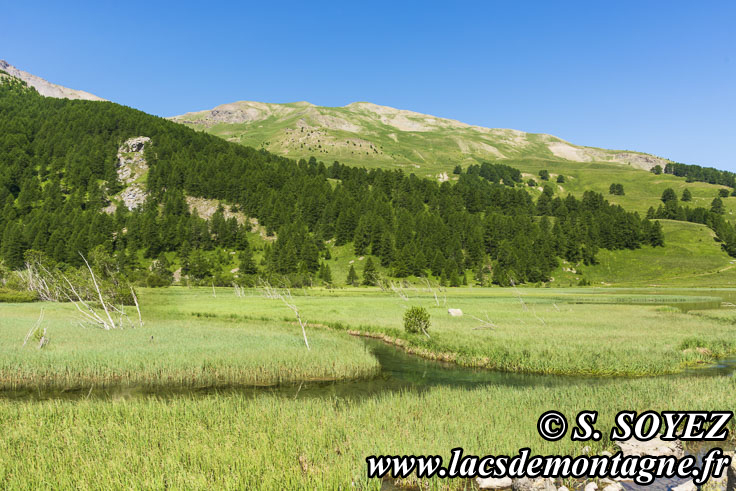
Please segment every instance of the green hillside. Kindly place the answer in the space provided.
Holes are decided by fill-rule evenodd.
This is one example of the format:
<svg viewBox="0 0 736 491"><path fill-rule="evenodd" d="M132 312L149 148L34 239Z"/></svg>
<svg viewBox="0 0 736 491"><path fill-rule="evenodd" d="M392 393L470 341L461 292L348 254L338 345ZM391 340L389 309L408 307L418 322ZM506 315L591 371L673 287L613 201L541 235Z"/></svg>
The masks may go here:
<svg viewBox="0 0 736 491"><path fill-rule="evenodd" d="M736 283L736 260L725 253L716 240L712 231L703 225L671 220L661 220L665 237L665 247L655 247L645 246L637 250L615 251L602 251L597 255L598 265L577 268L575 273L571 272L571 265L563 265L553 274L554 278L553 285L563 286L576 284L583 277L594 286L621 286L644 287L656 286L681 287L729 287Z"/></svg>
<svg viewBox="0 0 736 491"><path fill-rule="evenodd" d="M0 83L0 204L0 256L6 269L22 269L28 251L36 251L63 268L82 265L81 253L116 262L118 268L140 284L163 285L176 281L227 286L236 281L252 285L259 277L286 278L291 285L346 285L349 271L355 269L354 283L363 282L369 257L376 273L386 278L414 281L425 275L446 286L523 284L571 286L583 282L608 285L675 281L697 276L697 284L724 278L704 279L703 272L730 271L728 255L712 237L716 234L736 256L736 233L728 220L736 198L725 198L726 215L709 211L718 187L669 175L657 175L614 160L615 152L581 148L576 157L595 155L607 162L575 162L549 156L561 150L555 137L470 127L461 123L360 103L338 109L354 115L353 124L305 103L272 108L263 126L283 116L318 122L353 130L373 125L365 134L375 136L388 126L415 138L491 135L505 158L480 165L466 165L457 173L448 164L442 179L386 169L379 149L361 163L369 163L373 170L312 159L299 161L225 141L210 134L111 103L45 98L12 77ZM679 194L689 188L694 199L654 218L676 218L684 222L665 222L665 227L643 218L648 209L660 207L662 190L672 187ZM614 196L607 192L612 182L622 185L626 193ZM548 182L541 179L540 170L550 173ZM218 111L217 118L232 117Z"/></svg>
<svg viewBox="0 0 736 491"><path fill-rule="evenodd" d="M306 102L276 104L242 101L219 106L211 110L190 113L172 118L176 121L244 145L265 148L272 152L294 158L314 157L327 162L337 160L345 164L389 168L402 168L424 176L436 176L445 172L449 173L456 164L467 165L489 160L514 159L546 159L560 161L569 160L581 162L614 162L630 168L648 169L658 164L665 166L666 160L639 152L607 150L574 145L551 135L527 133L522 131L474 126L457 121L360 101L343 107L319 107Z"/></svg>
<svg viewBox="0 0 736 491"><path fill-rule="evenodd" d="M508 129L495 129L473 126L457 121L363 102L350 104L344 107L323 107L304 102L277 104L243 101L222 105L210 110L188 113L171 119L188 126L243 145L266 149L274 153L296 159L314 157L327 163L334 161L369 168L399 169L440 180L457 178L451 173L456 164L464 167L484 161L501 162L521 170L526 180L533 177L539 183L538 172L546 168L552 175L563 174L567 183L556 185L560 193L572 193L579 197L586 189L607 194L611 183L624 184L625 196L608 196L612 202L644 214L650 206L657 207L662 193L668 186L680 194L687 186L695 198L690 206L709 206L721 186L698 182L686 183L685 178L647 172L656 165L665 166L669 160L639 152L609 150L575 145L551 135L530 133ZM736 210L736 199L724 200L728 217Z"/></svg>

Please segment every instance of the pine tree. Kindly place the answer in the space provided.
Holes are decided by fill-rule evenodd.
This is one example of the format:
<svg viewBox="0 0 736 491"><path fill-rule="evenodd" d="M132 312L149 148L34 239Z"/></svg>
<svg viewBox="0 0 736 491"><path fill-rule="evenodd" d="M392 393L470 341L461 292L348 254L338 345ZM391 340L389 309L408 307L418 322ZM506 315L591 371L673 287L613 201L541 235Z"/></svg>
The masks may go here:
<svg viewBox="0 0 736 491"><path fill-rule="evenodd" d="M372 258L368 257L364 269L363 274L363 278L362 285L373 286L377 283L377 274L375 266L372 260Z"/></svg>
<svg viewBox="0 0 736 491"><path fill-rule="evenodd" d="M347 284L351 286L356 286L358 281L358 278L354 267L351 263L350 267L349 272L347 276Z"/></svg>
<svg viewBox="0 0 736 491"><path fill-rule="evenodd" d="M254 275L258 273L258 269L256 264L254 260L252 251L249 247L239 252L239 271L240 275Z"/></svg>
<svg viewBox="0 0 736 491"><path fill-rule="evenodd" d="M443 270L440 276L439 284L443 287L447 286L448 281L447 276L444 270Z"/></svg>
<svg viewBox="0 0 736 491"><path fill-rule="evenodd" d="M650 227L649 232L647 238L648 241L653 247L664 246L664 236L661 224L659 221L654 221Z"/></svg>
<svg viewBox="0 0 736 491"><path fill-rule="evenodd" d="M7 265L11 269L19 269L24 265L23 257L23 253L25 249L22 234L22 227L16 223L15 224L11 224L6 228L2 238L3 256Z"/></svg>
<svg viewBox="0 0 736 491"><path fill-rule="evenodd" d="M383 235L382 241L380 255L381 253L381 265L385 267L389 266L393 262L395 254L394 244L393 239L391 235L387 233Z"/></svg>
<svg viewBox="0 0 736 491"><path fill-rule="evenodd" d="M188 259L189 267L189 276L196 280L201 280L211 275L210 268L210 264L207 258L201 250L193 250L190 254Z"/></svg>
<svg viewBox="0 0 736 491"><path fill-rule="evenodd" d="M314 240L310 235L304 239L300 253L300 257L303 267L307 272L312 273L316 272L319 267L319 250Z"/></svg>
<svg viewBox="0 0 736 491"><path fill-rule="evenodd" d="M443 274L447 279L449 283L449 286L454 287L460 286L460 279L458 273L458 266L456 261L452 258L446 262L445 267Z"/></svg>
<svg viewBox="0 0 736 491"><path fill-rule="evenodd" d="M688 202L692 200L692 195L689 189L687 188L685 188L682 193L681 201L686 202Z"/></svg>
<svg viewBox="0 0 736 491"><path fill-rule="evenodd" d="M485 270L484 266L480 265L475 271L474 276L475 281L478 286L485 286Z"/></svg>
<svg viewBox="0 0 736 491"><path fill-rule="evenodd" d="M356 227L353 239L354 243L354 252L356 256L361 256L366 255L367 249L371 242L370 229L367 216L363 215L360 219L357 227Z"/></svg>
<svg viewBox="0 0 736 491"><path fill-rule="evenodd" d="M431 271L432 275L436 276L436 277L441 275L444 269L445 265L445 259L441 251L438 250L435 254L434 258L431 265Z"/></svg>
<svg viewBox="0 0 736 491"><path fill-rule="evenodd" d="M325 284L330 285L332 282L332 277L331 270L328 263L324 262L325 263L321 263L319 271L319 276Z"/></svg>
<svg viewBox="0 0 736 491"><path fill-rule="evenodd" d="M399 252L392 265L393 275L400 278L409 276L413 271L413 260L414 258L408 243Z"/></svg>
<svg viewBox="0 0 736 491"><path fill-rule="evenodd" d="M710 211L713 213L718 214L724 214L725 211L724 208L722 200L720 197L715 197L711 203L711 207Z"/></svg>
<svg viewBox="0 0 736 491"><path fill-rule="evenodd" d="M666 188L661 197L661 201L666 204L670 202L676 202L677 198L676 194L674 190L670 188Z"/></svg>

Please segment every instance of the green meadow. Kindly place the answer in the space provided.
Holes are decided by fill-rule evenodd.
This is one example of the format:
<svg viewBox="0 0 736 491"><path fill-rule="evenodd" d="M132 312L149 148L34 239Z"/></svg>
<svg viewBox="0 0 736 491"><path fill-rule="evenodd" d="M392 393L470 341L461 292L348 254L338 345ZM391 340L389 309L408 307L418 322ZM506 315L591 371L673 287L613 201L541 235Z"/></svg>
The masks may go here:
<svg viewBox="0 0 736 491"><path fill-rule="evenodd" d="M291 309L253 288L240 297L231 288L175 288L141 290L144 327L109 332L78 326L72 305L47 303L0 304L0 432L0 488L111 489L153 488L198 489L381 489L381 483L365 476L365 456L376 454L448 454L456 446L476 455L514 453L527 445L537 453L580 454L587 444L595 451L616 450L607 437L599 442L545 441L536 433L536 420L545 410L556 409L571 417L585 408L600 411L599 428L608 430L618 410L725 409L736 408L736 377L709 371L714 360L736 353L736 313L713 309L734 292L706 289L648 291L619 289L473 288L428 291L417 286L403 289L403 296L368 288L292 290L292 300L307 323L308 351ZM437 367L450 378L424 385L425 371L407 373L414 385L391 387L376 357L357 333L384 338L393 348L449 363ZM514 372L573 375L528 375L522 380L466 386L452 382L452 364ZM431 314L430 337L404 333L401 318L410 305L424 306ZM43 307L50 344L42 350L21 343ZM460 489L469 483L438 480L420 483L413 478L395 484L433 489ZM447 308L463 309L463 317L449 317ZM347 397L335 389L350 383ZM694 305L699 310L685 311L681 305Z"/></svg>
<svg viewBox="0 0 736 491"><path fill-rule="evenodd" d="M69 304L0 304L0 388L30 388L43 387L61 389L117 385L128 385L150 387L186 387L242 385L270 385L311 380L334 380L365 377L375 374L378 364L364 349L361 342L346 336L338 337L323 331L310 332L311 350L306 350L301 335L295 336L296 330L281 321L252 321L234 323L229 319L219 319L209 316L146 315L146 325L142 328L109 331L77 325L73 306ZM29 328L33 326L41 308L45 309L44 325L51 341L48 347L41 350L35 348L32 341L22 348L23 340Z"/></svg>
<svg viewBox="0 0 736 491"><path fill-rule="evenodd" d="M516 372L539 373L612 375L648 375L677 372L685 367L736 352L736 326L709 321L669 306L689 299L713 305L721 301L706 290L676 294L615 294L608 290L584 289L530 289L470 288L431 292L419 286L402 289L407 300L393 293L363 288L333 290L319 289L293 292L301 317L314 325L338 331L348 331L383 337L425 357L449 360L461 365ZM207 289L152 290L153 305L163 305L160 315L193 317L209 315L218 320L229 320L233 325L258 319L280 320L287 323L296 323L293 315L279 300L265 299L256 289L240 299L231 290L223 289L214 299ZM432 325L429 338L421 334L410 334L403 331L402 318L405 309L414 305L426 308L430 312ZM447 308L462 309L463 317L453 317L447 314ZM687 348L705 348L709 355Z"/></svg>
<svg viewBox="0 0 736 491"><path fill-rule="evenodd" d="M4 489L55 488L74 489L381 489L381 482L366 479L365 457L369 455L438 454L448 458L450 449L461 445L467 454L513 454L527 445L539 454L581 454L587 444L594 451L615 450L611 442L572 442L568 437L554 443L543 440L536 432L536 419L551 407L570 417L582 410L599 410L599 427L606 434L618 410L727 409L736 407L736 378L725 377L611 379L601 383L584 382L562 387L532 387L491 386L474 389L439 387L423 392L412 391L388 393L365 399L303 398L296 387L289 396L263 395L255 398L233 393L163 399L152 396L137 399L15 402L0 399L0 486ZM422 485L423 489L461 489L464 483L436 480Z"/></svg>
<svg viewBox="0 0 736 491"><path fill-rule="evenodd" d="M712 231L704 225L670 220L658 220L662 225L665 238L665 247L644 246L640 249L615 251L601 250L597 256L597 264L576 269L574 274L569 266L564 264L553 273L554 280L551 284L562 286L573 286L578 284L582 278L597 286L668 287L727 287L736 284L736 259L729 256L722 250Z"/></svg>

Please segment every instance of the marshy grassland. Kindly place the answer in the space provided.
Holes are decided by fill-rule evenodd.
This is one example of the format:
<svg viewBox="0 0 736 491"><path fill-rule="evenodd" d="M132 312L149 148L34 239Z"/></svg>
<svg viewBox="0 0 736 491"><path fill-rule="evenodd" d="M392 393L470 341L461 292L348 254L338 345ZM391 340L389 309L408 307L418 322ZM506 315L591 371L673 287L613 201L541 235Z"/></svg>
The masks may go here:
<svg viewBox="0 0 736 491"><path fill-rule="evenodd" d="M26 333L39 316L40 304L0 304L0 388L71 388L118 385L182 387L243 385L270 385L308 380L334 380L372 376L377 372L378 364L359 340L322 330L310 332L311 350L307 351L300 333L282 321L251 321L234 323L228 319L166 316L151 316L143 328L107 331L77 325L72 304L43 304L50 345L42 350L37 350L31 341L25 348L21 346Z"/></svg>
<svg viewBox="0 0 736 491"><path fill-rule="evenodd" d="M474 389L440 387L421 392L388 393L364 399L302 398L295 387L291 396L265 395L255 398L237 394L212 395L161 400L153 396L142 399L18 402L0 401L0 487L11 489L68 488L99 489L380 489L380 482L365 477L365 456L379 454L436 454L448 457L450 449L459 446L476 455L512 453L528 445L536 454L580 454L586 444L595 452L614 447L606 438L599 442L545 441L536 433L536 419L551 407L570 417L583 409L600 411L598 427L606 434L618 410L724 409L736 407L736 385L734 377L667 378L609 379L597 383L583 382L562 387L525 387L491 386ZM431 489L458 489L462 484L437 479L425 485Z"/></svg>
<svg viewBox="0 0 736 491"><path fill-rule="evenodd" d="M379 489L382 483L365 478L365 457L374 454L448 454L459 445L469 454L515 453L527 445L537 454L580 454L587 444L596 452L615 449L605 436L600 442L546 441L537 434L536 421L542 413L554 408L571 418L582 409L600 412L598 427L606 434L619 410L726 410L736 408L736 377L699 370L675 373L736 352L736 315L731 310L712 310L728 292L701 290L659 292L583 289L453 289L435 294L418 288L403 290L408 300L378 290L360 289L293 291L293 301L306 321L311 350L307 351L292 312L278 299L268 299L255 289L238 298L232 289L180 288L145 290L140 293L145 327L108 332L77 326L72 305L44 303L0 304L0 433L0 488L5 489L164 489ZM601 377L550 377L530 375L529 383L501 383L467 387L449 383L361 393L359 387L348 397L302 390L300 381L365 379L380 372L379 362L361 340L348 330L384 336L426 357L439 357L464 365L543 374L606 375ZM430 336L405 334L400 326L403 312L410 305L424 306L431 314ZM42 350L20 344L43 307L50 344ZM422 489L460 489L464 484L437 479L421 484ZM145 393L106 391L106 387L123 386L159 388ZM233 386L284 385L279 391L235 390ZM39 389L39 397L14 397L10 388ZM206 391L167 391L175 387L221 387ZM56 397L64 388L76 389L80 397ZM463 309L463 317L449 317L447 308ZM676 307L687 302L701 309L686 312Z"/></svg>
<svg viewBox="0 0 736 491"><path fill-rule="evenodd" d="M311 289L306 293L294 292L294 302L299 306L302 317L313 324L388 338L423 356L451 361L466 366L532 373L591 375L650 375L677 372L688 366L704 363L736 352L736 324L718 322L671 307L688 301L713 306L720 305L720 298L706 290L651 294L624 290L580 289L453 289L435 294L419 287L405 289L406 301L391 293L362 289L321 290ZM225 289L215 298L204 289L170 289L150 292L152 303L162 316L192 318L204 316L236 324L262 319L294 322L293 315L277 300L265 300L257 290L240 299ZM413 305L425 307L431 314L430 337L404 332L401 321L404 310ZM449 317L447 308L462 309L463 317Z"/></svg>

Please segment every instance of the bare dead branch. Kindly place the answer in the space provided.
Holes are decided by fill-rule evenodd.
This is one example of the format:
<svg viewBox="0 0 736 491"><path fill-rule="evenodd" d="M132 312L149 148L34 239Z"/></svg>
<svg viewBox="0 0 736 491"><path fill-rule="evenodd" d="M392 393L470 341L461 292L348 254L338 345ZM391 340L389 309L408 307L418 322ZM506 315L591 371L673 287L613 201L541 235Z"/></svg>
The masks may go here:
<svg viewBox="0 0 736 491"><path fill-rule="evenodd" d="M302 320L299 310L293 300L290 289L287 286L280 290L272 287L268 281L265 281L259 278L259 282L264 290L264 295L272 299L280 299L289 309L293 311L301 328L305 344L308 350L311 350L306 333L306 327L308 323Z"/></svg>
<svg viewBox="0 0 736 491"><path fill-rule="evenodd" d="M38 319L34 325L28 332L26 336L22 345L24 348L30 338L32 337L35 332L40 326L43 321L44 315L44 309L42 308L40 312L40 315Z"/></svg>

